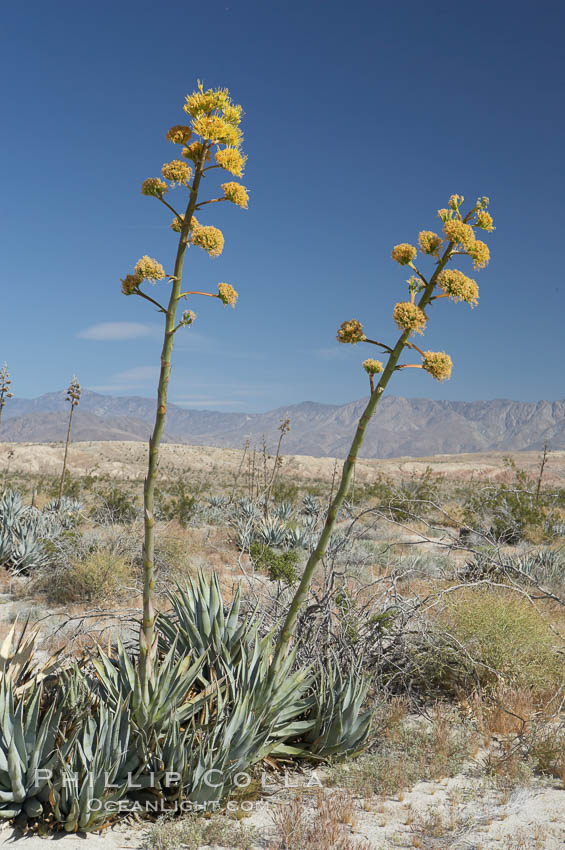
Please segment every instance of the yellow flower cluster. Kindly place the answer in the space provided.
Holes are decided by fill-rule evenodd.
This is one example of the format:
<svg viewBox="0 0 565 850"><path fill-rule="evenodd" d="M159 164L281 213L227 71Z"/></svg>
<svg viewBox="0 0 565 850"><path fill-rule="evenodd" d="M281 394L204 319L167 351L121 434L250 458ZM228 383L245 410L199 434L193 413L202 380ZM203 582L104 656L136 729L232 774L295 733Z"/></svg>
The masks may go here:
<svg viewBox="0 0 565 850"><path fill-rule="evenodd" d="M417 248L408 243L402 243L395 246L392 251L392 259L399 263L401 265L406 265L411 263L415 258L417 254Z"/></svg>
<svg viewBox="0 0 565 850"><path fill-rule="evenodd" d="M490 232L494 230L493 219L491 215L485 210L479 210L476 214L476 225L480 228L486 231Z"/></svg>
<svg viewBox="0 0 565 850"><path fill-rule="evenodd" d="M239 147L242 140L242 134L239 128L217 116L213 115L206 115L194 120L193 125L194 132L206 140L215 143L225 144L229 146Z"/></svg>
<svg viewBox="0 0 565 850"><path fill-rule="evenodd" d="M147 196L154 196L160 198L170 189L164 181L159 178L148 178L142 183L141 192Z"/></svg>
<svg viewBox="0 0 565 850"><path fill-rule="evenodd" d="M373 375L382 372L384 368L382 362L374 359L368 359L363 362L362 366L369 375Z"/></svg>
<svg viewBox="0 0 565 850"><path fill-rule="evenodd" d="M479 240L474 240L472 244L467 249L467 253L474 261L473 265L475 269L480 269L485 267L488 263L490 259L490 252L488 246L483 242Z"/></svg>
<svg viewBox="0 0 565 850"><path fill-rule="evenodd" d="M216 163L223 168L236 176L241 177L243 173L244 166L247 158L236 148L227 147L216 151L215 155Z"/></svg>
<svg viewBox="0 0 565 850"><path fill-rule="evenodd" d="M185 310L181 317L180 324L184 326L189 326L196 320L196 315L194 311L190 310Z"/></svg>
<svg viewBox="0 0 565 850"><path fill-rule="evenodd" d="M422 309L410 302L398 302L395 306L393 313L393 318L399 328L404 331L409 330L422 334L427 322L427 318Z"/></svg>
<svg viewBox="0 0 565 850"><path fill-rule="evenodd" d="M463 246L466 250L472 245L475 240L473 229L471 226L458 219L451 219L443 223L443 232L448 240Z"/></svg>
<svg viewBox="0 0 565 850"><path fill-rule="evenodd" d="M453 364L450 356L444 352L439 352L425 351L423 361L422 368L429 373L438 381L443 381L450 378Z"/></svg>
<svg viewBox="0 0 565 850"><path fill-rule="evenodd" d="M220 230L212 226L202 226L197 223L193 217L191 224L191 242L195 245L202 247L212 257L217 257L222 253L224 245L224 236Z"/></svg>
<svg viewBox="0 0 565 850"><path fill-rule="evenodd" d="M343 322L337 332L337 338L338 342L355 344L366 339L362 324L357 320L353 319L348 321Z"/></svg>
<svg viewBox="0 0 565 850"><path fill-rule="evenodd" d="M218 296L224 305L229 305L234 307L238 297L237 291L230 285L224 282L218 284Z"/></svg>
<svg viewBox="0 0 565 850"><path fill-rule="evenodd" d="M228 89L207 90L205 93L200 82L198 91L186 96L186 102L184 106L184 111L192 117L197 118L203 115L209 115L215 110L223 110L230 102Z"/></svg>
<svg viewBox="0 0 565 850"><path fill-rule="evenodd" d="M228 182L221 185L226 199L247 210L248 204L249 196L244 186L236 182Z"/></svg>
<svg viewBox="0 0 565 850"><path fill-rule="evenodd" d="M478 303L479 289L475 281L467 276L459 270L451 269L447 269L439 273L437 280L441 289L455 302L464 301L468 303L473 307Z"/></svg>
<svg viewBox="0 0 565 850"><path fill-rule="evenodd" d="M167 140L177 144L186 144L192 135L192 131L190 127L183 125L175 125L169 129L166 135Z"/></svg>
<svg viewBox="0 0 565 850"><path fill-rule="evenodd" d="M434 232L430 231L422 231L419 235L419 246L422 252L429 255L437 255L442 244L442 238Z"/></svg>
<svg viewBox="0 0 565 850"><path fill-rule="evenodd" d="M166 274L162 265L157 261L145 255L136 263L134 270L140 281L146 279L154 282L161 279L165 278Z"/></svg>
<svg viewBox="0 0 565 850"><path fill-rule="evenodd" d="M123 295L130 295L134 293L137 289L142 280L139 275L135 274L128 274L125 278L121 280L122 287L121 287Z"/></svg>
<svg viewBox="0 0 565 850"><path fill-rule="evenodd" d="M194 162L200 162L204 148L204 146L201 142L195 141L183 149L182 154L184 157ZM210 160L210 152L206 151L205 161Z"/></svg>
<svg viewBox="0 0 565 850"><path fill-rule="evenodd" d="M168 163L164 163L161 170L162 176L172 182L173 185L187 185L191 177L193 172L191 167L181 160L174 160Z"/></svg>
<svg viewBox="0 0 565 850"><path fill-rule="evenodd" d="M453 210L457 210L464 200L464 196L460 196L456 194L451 196L448 202L448 207Z"/></svg>
<svg viewBox="0 0 565 850"><path fill-rule="evenodd" d="M178 216L173 219L170 226L174 232L180 233L184 222L184 216ZM191 221L189 230L192 230L196 227L198 227L198 222L195 216L193 214Z"/></svg>

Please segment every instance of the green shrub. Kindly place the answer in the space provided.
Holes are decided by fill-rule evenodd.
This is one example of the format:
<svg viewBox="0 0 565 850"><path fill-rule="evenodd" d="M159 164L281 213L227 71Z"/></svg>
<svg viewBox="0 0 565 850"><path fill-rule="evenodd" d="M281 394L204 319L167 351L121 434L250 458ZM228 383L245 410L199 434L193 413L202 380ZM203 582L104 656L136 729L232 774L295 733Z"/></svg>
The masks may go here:
<svg viewBox="0 0 565 850"><path fill-rule="evenodd" d="M448 631L458 641L477 664L475 672L482 685L493 685L497 680L497 675L486 668L493 668L518 687L530 688L538 693L555 688L565 682L565 666L556 649L557 639L548 624L529 601L519 594L487 588L465 590L450 596L442 616Z"/></svg>
<svg viewBox="0 0 565 850"><path fill-rule="evenodd" d="M45 574L42 578L38 590L42 590L53 601L62 603L71 602L103 602L115 599L132 578L131 567L125 558L106 549L97 549L84 558L75 560L70 566Z"/></svg>
<svg viewBox="0 0 565 850"><path fill-rule="evenodd" d="M297 552L292 550L286 552L278 553L270 547L254 541L250 546L250 554L257 568L268 571L270 579L274 581L282 581L290 586L297 581L296 567L299 560L299 556Z"/></svg>
<svg viewBox="0 0 565 850"><path fill-rule="evenodd" d="M135 498L117 487L113 487L98 494L98 503L91 512L92 518L100 522L128 524L132 522L136 519L137 513Z"/></svg>

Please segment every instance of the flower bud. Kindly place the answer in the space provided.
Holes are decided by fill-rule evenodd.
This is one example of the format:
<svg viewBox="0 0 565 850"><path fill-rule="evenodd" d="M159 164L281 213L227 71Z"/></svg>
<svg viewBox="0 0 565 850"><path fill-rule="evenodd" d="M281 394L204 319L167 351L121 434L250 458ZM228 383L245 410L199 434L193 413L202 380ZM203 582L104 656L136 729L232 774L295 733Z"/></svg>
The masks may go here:
<svg viewBox="0 0 565 850"><path fill-rule="evenodd" d="M410 302L400 302L395 305L393 313L393 318L399 328L404 331L409 330L422 334L427 324L427 318L423 310L416 305Z"/></svg>
<svg viewBox="0 0 565 850"><path fill-rule="evenodd" d="M162 265L155 260L145 255L136 263L134 270L136 274L141 281L146 279L155 282L166 277L166 274Z"/></svg>
<svg viewBox="0 0 565 850"><path fill-rule="evenodd" d="M442 244L442 238L434 232L430 231L422 231L419 235L419 246L422 252L429 255L437 255Z"/></svg>
<svg viewBox="0 0 565 850"><path fill-rule="evenodd" d="M173 183L173 185L187 185L191 177L193 172L191 167L181 160L174 160L170 162L163 164L161 172L163 177L167 179Z"/></svg>
<svg viewBox="0 0 565 850"><path fill-rule="evenodd" d="M368 359L363 362L362 366L369 375L373 375L382 372L384 368L382 362L374 359Z"/></svg>
<svg viewBox="0 0 565 850"><path fill-rule="evenodd" d="M169 191L168 185L162 180L158 178L148 178L142 183L141 192L147 196L154 196L160 198L162 198L165 193Z"/></svg>
<svg viewBox="0 0 565 850"><path fill-rule="evenodd" d="M234 307L238 297L237 291L230 285L224 282L218 284L218 296L224 305L228 305Z"/></svg>
<svg viewBox="0 0 565 850"><path fill-rule="evenodd" d="M453 364L450 356L444 352L439 352L425 351L423 361L422 368L429 373L438 381L443 381L450 378Z"/></svg>
<svg viewBox="0 0 565 850"><path fill-rule="evenodd" d="M417 254L417 248L408 243L402 243L395 246L392 251L392 259L399 263L401 265L406 265L412 262L415 258Z"/></svg>
<svg viewBox="0 0 565 850"><path fill-rule="evenodd" d="M362 324L357 320L353 319L348 321L343 322L337 332L337 338L338 342L355 344L366 339Z"/></svg>
<svg viewBox="0 0 565 850"><path fill-rule="evenodd" d="M186 144L192 135L192 131L190 127L183 125L175 125L169 129L165 137L170 141L176 144Z"/></svg>

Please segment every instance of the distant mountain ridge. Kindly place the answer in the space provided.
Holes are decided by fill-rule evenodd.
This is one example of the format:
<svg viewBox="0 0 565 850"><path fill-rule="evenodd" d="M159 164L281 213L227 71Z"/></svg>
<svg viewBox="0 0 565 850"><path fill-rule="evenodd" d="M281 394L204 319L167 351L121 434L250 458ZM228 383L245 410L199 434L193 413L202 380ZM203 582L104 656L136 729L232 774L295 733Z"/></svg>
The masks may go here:
<svg viewBox="0 0 565 850"><path fill-rule="evenodd" d="M484 451L540 450L546 441L552 450L565 450L565 400L554 401L522 402L501 399L471 402L438 401L385 396L368 428L361 457L381 458ZM362 399L342 406L307 402L253 414L184 409L174 404L168 405L166 441L241 449L247 440L261 446L264 436L270 449L275 445L281 418L290 417L291 429L284 441L284 453L342 457L348 452L355 425L367 400ZM73 440L148 440L155 412L155 400L150 398L105 396L85 389L73 421ZM0 442L56 442L65 438L68 407L64 392L54 392L32 399L12 398L4 408Z"/></svg>

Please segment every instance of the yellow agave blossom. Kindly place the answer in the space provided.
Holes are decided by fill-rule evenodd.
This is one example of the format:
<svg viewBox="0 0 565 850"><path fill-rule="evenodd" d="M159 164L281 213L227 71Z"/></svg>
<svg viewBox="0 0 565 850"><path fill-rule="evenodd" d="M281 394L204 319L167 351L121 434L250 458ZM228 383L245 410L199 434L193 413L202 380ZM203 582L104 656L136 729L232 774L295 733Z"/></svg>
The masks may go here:
<svg viewBox="0 0 565 850"><path fill-rule="evenodd" d="M492 216L485 210L479 210L476 214L476 224L479 228L489 232L493 231L494 229Z"/></svg>
<svg viewBox="0 0 565 850"><path fill-rule="evenodd" d="M123 295L130 295L134 293L137 289L142 281L142 278L137 274L128 274L125 278L121 280L122 287L121 287Z"/></svg>
<svg viewBox="0 0 565 850"><path fill-rule="evenodd" d="M404 331L409 330L422 334L427 322L427 318L422 309L410 302L400 302L395 305L393 313L393 318L399 328Z"/></svg>
<svg viewBox="0 0 565 850"><path fill-rule="evenodd" d="M480 269L485 267L488 263L490 259L490 252L488 246L483 242L479 240L474 240L472 244L467 249L467 253L474 261L473 265L475 269Z"/></svg>
<svg viewBox="0 0 565 850"><path fill-rule="evenodd" d="M200 161L204 150L204 146L202 142L195 141L193 142L182 150L182 155L186 158L196 163ZM210 151L207 149L205 157L206 161L210 160Z"/></svg>
<svg viewBox="0 0 565 850"><path fill-rule="evenodd" d="M402 243L395 246L392 251L392 259L399 263L401 265L406 265L411 263L415 258L417 254L417 250L416 247L408 243Z"/></svg>
<svg viewBox="0 0 565 850"><path fill-rule="evenodd" d="M183 161L181 160L174 160L168 163L164 163L161 170L162 176L168 180L174 185L187 185L192 176L193 172L192 168Z"/></svg>
<svg viewBox="0 0 565 850"><path fill-rule="evenodd" d="M166 135L167 140L177 144L186 144L193 134L191 128L185 125L175 125L169 129Z"/></svg>
<svg viewBox="0 0 565 850"><path fill-rule="evenodd" d="M245 187L237 182L228 182L221 185L225 196L228 200L241 207L247 210L248 204L249 196Z"/></svg>
<svg viewBox="0 0 565 850"><path fill-rule="evenodd" d="M219 229L212 226L202 226L198 224L194 225L194 219L193 217L191 239L192 244L202 247L212 257L217 257L222 253L224 245L224 237L222 233Z"/></svg>
<svg viewBox="0 0 565 850"><path fill-rule="evenodd" d="M356 318L342 323L337 332L337 338L338 342L355 344L366 339L362 325Z"/></svg>
<svg viewBox="0 0 565 850"><path fill-rule="evenodd" d="M141 192L147 196L154 196L160 198L167 192L169 191L169 187L164 181L159 178L148 178L142 183Z"/></svg>
<svg viewBox="0 0 565 850"><path fill-rule="evenodd" d="M193 125L194 132L205 140L237 147L241 144L242 138L241 130L218 116L213 115L209 116L207 115L194 120Z"/></svg>
<svg viewBox="0 0 565 850"><path fill-rule="evenodd" d="M225 170L239 177L243 176L243 171L247 157L241 154L241 152L236 148L229 147L217 150L215 154L216 163Z"/></svg>
<svg viewBox="0 0 565 850"><path fill-rule="evenodd" d="M459 270L451 269L447 269L439 273L437 280L440 288L446 294L455 302L464 301L468 303L473 307L478 303L479 289L475 281L467 276Z"/></svg>
<svg viewBox="0 0 565 850"><path fill-rule="evenodd" d="M224 305L228 305L234 307L238 297L237 291L229 284L223 282L218 284L218 296Z"/></svg>
<svg viewBox="0 0 565 850"><path fill-rule="evenodd" d="M458 209L464 201L464 196L455 194L451 196L448 202L448 207L453 210L458 210Z"/></svg>
<svg viewBox="0 0 565 850"><path fill-rule="evenodd" d="M462 245L466 250L475 240L473 229L471 226L458 219L451 219L443 223L443 230L445 237L450 241Z"/></svg>
<svg viewBox="0 0 565 850"><path fill-rule="evenodd" d="M204 92L201 84L199 82L199 90L185 97L184 111L193 118L197 118L204 115L209 115L216 110L222 110L230 104L230 101L228 89L210 89Z"/></svg>
<svg viewBox="0 0 565 850"><path fill-rule="evenodd" d="M422 368L434 377L437 381L443 381L449 379L451 375L453 363L451 357L444 352L439 352L425 351L423 361Z"/></svg>
<svg viewBox="0 0 565 850"><path fill-rule="evenodd" d="M367 359L361 364L365 370L369 375L373 375L382 372L384 368L382 362L374 359Z"/></svg>
<svg viewBox="0 0 565 850"><path fill-rule="evenodd" d="M175 232L180 233L184 222L184 216L182 215L174 218L170 225L171 229ZM191 219L191 222L189 230L191 230L199 226L196 217L193 215Z"/></svg>
<svg viewBox="0 0 565 850"><path fill-rule="evenodd" d="M442 244L442 238L434 232L430 231L421 231L419 235L419 246L422 252L429 255L437 255Z"/></svg>
<svg viewBox="0 0 565 850"><path fill-rule="evenodd" d="M166 277L166 274L162 265L157 261L145 255L136 263L134 270L137 276L142 280L146 279L155 282Z"/></svg>

